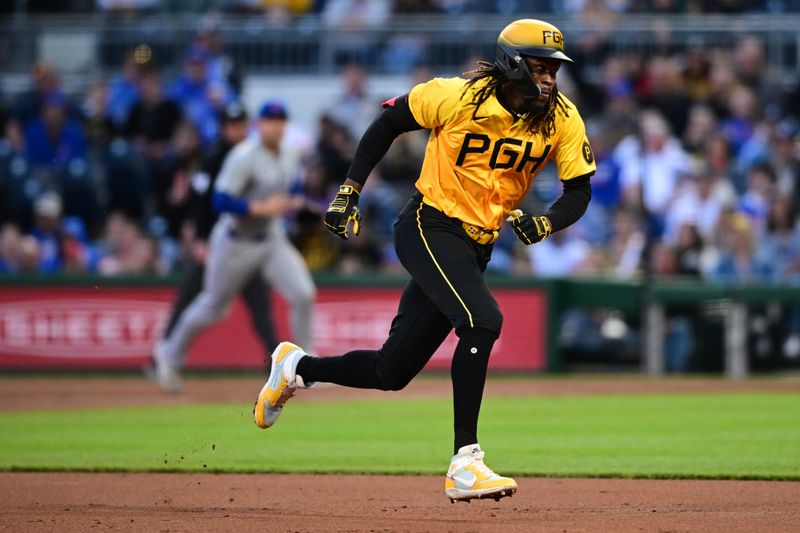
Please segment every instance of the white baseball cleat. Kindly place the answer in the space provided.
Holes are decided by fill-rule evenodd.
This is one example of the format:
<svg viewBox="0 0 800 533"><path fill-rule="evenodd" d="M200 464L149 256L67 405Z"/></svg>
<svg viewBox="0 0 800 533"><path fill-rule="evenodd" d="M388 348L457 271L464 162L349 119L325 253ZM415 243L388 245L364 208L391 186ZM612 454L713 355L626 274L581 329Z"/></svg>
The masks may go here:
<svg viewBox="0 0 800 533"><path fill-rule="evenodd" d="M152 376L153 379L160 388L169 393L176 394L181 392L182 387L182 383L179 369L170 362L167 356L165 341L161 340L156 343L153 352L153 362L154 366Z"/></svg>
<svg viewBox="0 0 800 533"><path fill-rule="evenodd" d="M289 342L281 342L272 353L272 364L269 378L261 390L255 403L253 412L255 422L260 428L265 429L270 427L274 424L281 412L284 405L294 394L297 388L310 388L314 383L305 384L301 376L296 375L296 368L300 359L307 355L299 346Z"/></svg>
<svg viewBox="0 0 800 533"><path fill-rule="evenodd" d="M468 502L473 499L491 498L498 500L503 497L512 495L518 488L517 484L513 479L500 476L487 467L483 461L484 454L478 443L462 447L452 458L445 482L445 492L451 502L464 501Z"/></svg>

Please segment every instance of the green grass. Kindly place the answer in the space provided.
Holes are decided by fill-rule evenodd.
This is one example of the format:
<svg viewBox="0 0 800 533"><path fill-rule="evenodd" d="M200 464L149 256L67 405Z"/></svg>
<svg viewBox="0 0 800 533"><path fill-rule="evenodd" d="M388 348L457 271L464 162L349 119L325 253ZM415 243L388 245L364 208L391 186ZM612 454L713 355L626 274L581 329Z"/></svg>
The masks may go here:
<svg viewBox="0 0 800 533"><path fill-rule="evenodd" d="M442 474L451 453L451 404L449 399L411 400L393 398L382 401L343 401L319 403L291 403L277 426L262 432L252 422L250 405L214 405L17 412L0 413L0 470L214 471L219 472L332 472ZM800 479L800 394L754 394L569 396L484 399L481 421L481 444L487 452L487 463L497 471L510 475Z"/></svg>

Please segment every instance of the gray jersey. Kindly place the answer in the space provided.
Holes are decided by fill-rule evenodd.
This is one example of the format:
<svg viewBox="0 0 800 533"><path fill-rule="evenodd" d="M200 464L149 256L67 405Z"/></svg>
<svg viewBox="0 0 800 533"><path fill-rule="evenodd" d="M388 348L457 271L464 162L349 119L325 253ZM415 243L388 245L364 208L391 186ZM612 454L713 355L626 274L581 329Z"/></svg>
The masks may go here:
<svg viewBox="0 0 800 533"><path fill-rule="evenodd" d="M298 176L300 157L299 152L288 146L281 146L279 153L275 154L265 147L259 138L249 138L234 147L226 158L215 186L215 190L249 201L262 199L276 193L288 193ZM277 224L271 217L239 216L224 212L220 219L220 223L244 236L253 236L262 235L274 231Z"/></svg>

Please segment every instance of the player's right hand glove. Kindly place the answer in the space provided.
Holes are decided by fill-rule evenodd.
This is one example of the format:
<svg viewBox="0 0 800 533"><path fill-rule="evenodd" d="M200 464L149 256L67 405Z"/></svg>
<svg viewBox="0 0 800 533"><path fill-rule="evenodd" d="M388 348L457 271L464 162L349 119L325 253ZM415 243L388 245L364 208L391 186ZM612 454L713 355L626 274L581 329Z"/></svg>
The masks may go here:
<svg viewBox="0 0 800 533"><path fill-rule="evenodd" d="M345 240L349 238L348 229L352 222L354 236L358 236L360 232L360 223L361 215L358 206L359 193L355 188L350 185L340 185L339 191L333 201L331 202L325 215L324 222L327 228L336 235Z"/></svg>
<svg viewBox="0 0 800 533"><path fill-rule="evenodd" d="M524 214L520 209L511 210L506 220L510 222L517 236L524 244L529 245L542 241L550 235L552 231L552 225L549 219L545 216L535 216Z"/></svg>

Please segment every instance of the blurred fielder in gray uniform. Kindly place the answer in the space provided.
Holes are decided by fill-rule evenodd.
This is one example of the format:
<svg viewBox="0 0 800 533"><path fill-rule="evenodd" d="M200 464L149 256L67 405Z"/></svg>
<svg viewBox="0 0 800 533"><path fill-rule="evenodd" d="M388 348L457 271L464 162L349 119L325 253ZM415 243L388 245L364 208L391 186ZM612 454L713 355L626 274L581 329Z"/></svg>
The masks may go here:
<svg viewBox="0 0 800 533"><path fill-rule="evenodd" d="M234 148L226 158L216 184L212 201L214 207L221 215L212 232L202 291L182 315L172 333L157 345L154 351L156 380L163 389L174 393L181 389L180 372L190 344L203 331L226 315L235 297L255 272L261 269L264 277L291 305L291 324L295 341L302 346L312 346L311 324L315 287L303 258L289 241L282 223L282 216L288 211L298 209L305 203L301 197L288 194L299 175L300 153L282 141L288 115L283 103L268 100L261 108L258 121L259 137L245 140Z"/></svg>

